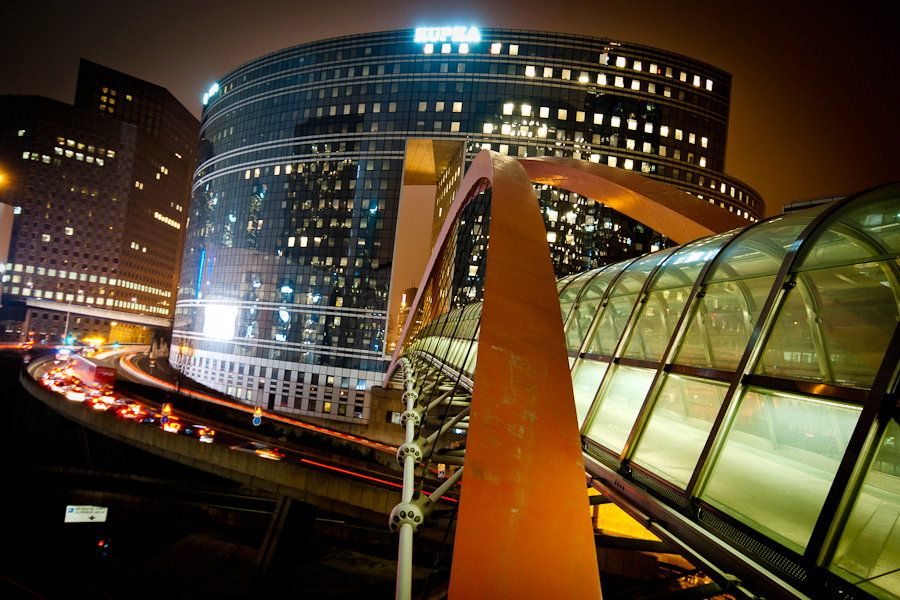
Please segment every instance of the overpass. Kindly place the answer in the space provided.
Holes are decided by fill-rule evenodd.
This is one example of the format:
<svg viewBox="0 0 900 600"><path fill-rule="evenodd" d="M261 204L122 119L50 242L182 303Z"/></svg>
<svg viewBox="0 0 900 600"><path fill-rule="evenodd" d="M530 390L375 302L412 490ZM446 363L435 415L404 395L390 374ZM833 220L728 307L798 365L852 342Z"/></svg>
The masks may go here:
<svg viewBox="0 0 900 600"><path fill-rule="evenodd" d="M22 374L20 382L30 394L64 417L112 439L176 462L266 491L279 498L287 498L315 506L330 513L371 522L384 522L385 517L396 502L398 491L397 477L379 472L357 460L344 459L334 455L323 456L321 451L298 460L273 461L261 459L253 453L232 451L227 444L201 444L193 437L168 434L159 428L116 417L106 412L91 410L85 403L71 402L63 396L43 387L37 381L43 362L36 360ZM275 429L280 438L273 438L251 428L240 429L235 423L240 422L250 425L251 408L239 412L236 418L223 417L219 420L203 417L192 417L220 431L258 440L273 446L303 452L303 447L288 441L290 424L271 421L271 426L263 429ZM179 410L180 415L188 419L193 418ZM235 412L224 408L219 413Z"/></svg>
<svg viewBox="0 0 900 600"><path fill-rule="evenodd" d="M696 591L696 598L724 592L744 598L900 598L900 410L897 405L900 356L900 184L878 188L830 205L774 218L554 282L531 180L567 186L604 175L568 163L555 180L544 167L482 152L466 175L418 291L388 381L405 390L407 443L399 449L406 466L458 465L463 478L450 587L450 597L600 597L594 549L584 504L584 484L596 488L713 577L716 588ZM483 304L454 305L455 264L464 240L455 239L455 220L476 197L488 208L491 226ZM433 506L409 485L391 518L401 536L398 597L404 597L404 556ZM652 212L654 190L648 190L635 203ZM464 446L451 433L466 430ZM611 185L597 193L618 193Z"/></svg>

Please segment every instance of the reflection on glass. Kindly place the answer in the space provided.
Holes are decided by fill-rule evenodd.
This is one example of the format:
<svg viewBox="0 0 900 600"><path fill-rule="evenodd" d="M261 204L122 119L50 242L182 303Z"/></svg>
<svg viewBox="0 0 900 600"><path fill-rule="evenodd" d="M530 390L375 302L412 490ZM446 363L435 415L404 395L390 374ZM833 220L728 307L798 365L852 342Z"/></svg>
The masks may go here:
<svg viewBox="0 0 900 600"><path fill-rule="evenodd" d="M900 316L896 275L898 266L896 261L883 261L804 272L798 276L797 287L789 293L757 368L757 372L775 376L809 379L832 384L866 388L870 387L882 360L894 328Z"/></svg>
<svg viewBox="0 0 900 600"><path fill-rule="evenodd" d="M691 290L690 286L677 289L669 289L652 292L642 307L632 334L622 356L638 359L656 361L660 360L671 337Z"/></svg>
<svg viewBox="0 0 900 600"><path fill-rule="evenodd" d="M689 481L723 400L728 385L675 375L668 375L654 406L633 458L636 463L669 481L684 488Z"/></svg>
<svg viewBox="0 0 900 600"><path fill-rule="evenodd" d="M683 365L724 370L734 370L743 354L762 307L774 281L772 276L707 285L703 298L698 300L698 306L674 362Z"/></svg>
<svg viewBox="0 0 900 600"><path fill-rule="evenodd" d="M890 423L842 534L831 568L864 590L877 596L879 591L900 597L900 544L897 537L900 532L900 426L895 419Z"/></svg>
<svg viewBox="0 0 900 600"><path fill-rule="evenodd" d="M805 228L825 206L820 206L798 212L780 216L760 223L743 231L737 239L718 256L707 280L715 282L726 280L772 275L777 273L787 252L791 248Z"/></svg>
<svg viewBox="0 0 900 600"><path fill-rule="evenodd" d="M596 270L582 273L574 277L559 295L562 316L564 323L578 296L585 284L589 281Z"/></svg>
<svg viewBox="0 0 900 600"><path fill-rule="evenodd" d="M599 408L591 422L587 437L617 452L621 452L633 427L636 418L651 384L655 371L647 369L618 365L603 393L599 401Z"/></svg>
<svg viewBox="0 0 900 600"><path fill-rule="evenodd" d="M567 346L570 351L578 351L581 347L590 325L597 311L600 302L607 288L617 275L629 263L626 261L606 267L599 273L586 285L575 309L566 334L567 340Z"/></svg>
<svg viewBox="0 0 900 600"><path fill-rule="evenodd" d="M588 348L589 353L605 355L612 355L631 313L634 304L637 298L637 294L630 294L626 296L619 296L610 298L606 307L603 311Z"/></svg>
<svg viewBox="0 0 900 600"><path fill-rule="evenodd" d="M608 363L585 359L582 360L573 376L573 386L579 429L591 405L604 375L608 367Z"/></svg>
<svg viewBox="0 0 900 600"><path fill-rule="evenodd" d="M863 262L869 258L885 254L900 246L900 212L897 208L900 201L900 185L894 184L867 194L864 202L855 202L845 206L835 220L813 241L813 245L802 261L801 268Z"/></svg>
<svg viewBox="0 0 900 600"><path fill-rule="evenodd" d="M803 552L859 415L861 408L749 387L741 402L701 498L797 552Z"/></svg>

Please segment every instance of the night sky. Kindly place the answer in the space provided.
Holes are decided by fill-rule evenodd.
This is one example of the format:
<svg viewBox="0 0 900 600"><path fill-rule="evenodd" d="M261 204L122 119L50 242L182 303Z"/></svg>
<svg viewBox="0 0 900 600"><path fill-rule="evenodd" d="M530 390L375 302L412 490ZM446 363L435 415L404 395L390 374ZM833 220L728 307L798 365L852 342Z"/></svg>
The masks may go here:
<svg viewBox="0 0 900 600"><path fill-rule="evenodd" d="M767 202L769 215L779 212L781 203L807 198L848 193L900 178L900 118L897 107L900 96L900 6L895 0L842 2L757 2L730 0L687 2L534 0L497 2L414 2L407 0L291 0L158 0L150 3L125 0L22 0L4 3L0 41L0 94L36 94L72 103L79 59L83 57L167 88L198 117L202 92L218 78L246 61L278 49L323 38L372 31L455 24L558 31L602 36L664 48L713 64L733 74L731 114L726 172L753 186Z"/></svg>

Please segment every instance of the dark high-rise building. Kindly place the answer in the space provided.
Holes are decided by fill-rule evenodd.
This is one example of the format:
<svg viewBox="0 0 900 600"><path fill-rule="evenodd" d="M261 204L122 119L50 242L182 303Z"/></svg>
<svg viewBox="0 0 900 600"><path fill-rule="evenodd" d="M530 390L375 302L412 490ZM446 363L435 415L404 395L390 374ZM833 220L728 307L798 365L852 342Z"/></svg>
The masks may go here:
<svg viewBox="0 0 900 600"><path fill-rule="evenodd" d="M347 420L369 417L364 390L381 379L386 363L385 338L399 204L410 139L434 139L430 161L443 154L440 180L430 181L438 198L427 210L440 220L467 163L481 148L521 157L546 155L578 158L642 173L680 188L753 222L763 214L764 206L756 191L724 173L731 76L710 65L663 50L601 38L534 31L463 28L435 28L354 35L301 45L260 57L228 73L207 94L172 344L190 349L173 359L193 377L245 401L287 411ZM667 239L606 207L569 192L538 185L554 261L560 276L665 246ZM486 239L488 223L472 223L472 236Z"/></svg>
<svg viewBox="0 0 900 600"><path fill-rule="evenodd" d="M75 106L45 98L30 96L0 96L0 169L8 176L0 189L0 201L15 207L12 240L3 281L5 323L9 338L33 332L35 338L57 339L67 333L133 341L146 339L146 325L163 326L172 316L187 215L191 174L194 166L198 121L163 88L87 61L81 60Z"/></svg>

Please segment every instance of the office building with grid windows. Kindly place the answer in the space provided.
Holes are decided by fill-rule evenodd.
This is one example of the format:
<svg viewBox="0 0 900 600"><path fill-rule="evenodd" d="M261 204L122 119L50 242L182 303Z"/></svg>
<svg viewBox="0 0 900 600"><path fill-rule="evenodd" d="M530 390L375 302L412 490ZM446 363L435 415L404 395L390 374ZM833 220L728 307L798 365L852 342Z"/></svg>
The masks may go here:
<svg viewBox="0 0 900 600"><path fill-rule="evenodd" d="M0 168L7 175L0 189L0 201L15 207L12 236L3 282L4 334L12 340L30 336L36 341L58 342L62 337L114 339L123 342L150 342L151 327L166 328L173 314L199 123L166 89L86 60L80 62L75 105L35 96L0 96Z"/></svg>
<svg viewBox="0 0 900 600"><path fill-rule="evenodd" d="M198 161L176 310L172 362L190 376L243 401L277 410L349 421L370 418L365 391L380 382L387 364L386 341L392 268L402 257L394 256L394 244L408 152L412 140L429 139L438 174L431 182L438 198L429 209L439 222L469 159L484 148L517 157L554 156L578 158L633 171L673 185L754 223L765 212L762 200L752 188L724 173L731 80L726 72L687 57L644 46L595 37L533 31L459 27L381 32L341 37L291 47L256 59L227 74L205 94ZM664 237L602 205L563 190L537 186L559 277L670 245Z"/></svg>

